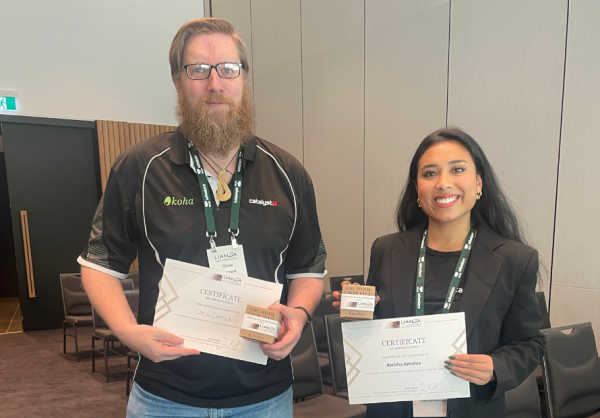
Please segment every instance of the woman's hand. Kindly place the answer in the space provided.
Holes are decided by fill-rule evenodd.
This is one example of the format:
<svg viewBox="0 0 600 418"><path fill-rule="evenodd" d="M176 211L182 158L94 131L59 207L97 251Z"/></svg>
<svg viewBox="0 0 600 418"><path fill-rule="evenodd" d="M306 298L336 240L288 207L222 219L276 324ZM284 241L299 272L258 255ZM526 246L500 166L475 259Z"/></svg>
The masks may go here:
<svg viewBox="0 0 600 418"><path fill-rule="evenodd" d="M340 310L340 307L341 293L335 290L332 294L335 300L332 304L335 309ZM380 298L377 294L375 301L375 306L379 302ZM342 287L345 285L350 283L349 281L343 281L342 283ZM353 285L359 285L359 283L351 283L352 286Z"/></svg>
<svg viewBox="0 0 600 418"><path fill-rule="evenodd" d="M454 375L477 385L484 385L495 379L493 362L491 357L487 355L463 354L458 354L449 357L449 360L445 361L445 367L451 371Z"/></svg>

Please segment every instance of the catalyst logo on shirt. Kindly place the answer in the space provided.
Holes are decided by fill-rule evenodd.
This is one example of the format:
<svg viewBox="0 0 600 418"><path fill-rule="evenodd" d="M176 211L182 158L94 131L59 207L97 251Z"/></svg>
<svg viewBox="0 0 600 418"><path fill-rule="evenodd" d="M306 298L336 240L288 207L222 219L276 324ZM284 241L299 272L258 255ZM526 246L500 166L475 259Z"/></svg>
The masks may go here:
<svg viewBox="0 0 600 418"><path fill-rule="evenodd" d="M180 198L170 197L166 197L164 201L164 205L166 206L181 205L193 205L194 203L193 199L192 198L188 199L184 197Z"/></svg>
<svg viewBox="0 0 600 418"><path fill-rule="evenodd" d="M278 205L277 201L269 200L268 201L264 200L253 199L249 199L249 203L254 204L265 206L276 206Z"/></svg>

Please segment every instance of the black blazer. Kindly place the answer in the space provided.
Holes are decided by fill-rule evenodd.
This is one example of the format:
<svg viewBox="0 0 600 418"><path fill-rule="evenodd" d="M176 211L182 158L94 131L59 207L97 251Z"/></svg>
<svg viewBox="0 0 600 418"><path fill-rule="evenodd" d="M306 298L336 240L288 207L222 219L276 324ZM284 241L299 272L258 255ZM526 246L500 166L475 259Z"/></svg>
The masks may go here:
<svg viewBox="0 0 600 418"><path fill-rule="evenodd" d="M502 418L506 416L504 393L516 387L530 375L540 362L544 352L545 341L540 332L542 321L535 292L538 266L538 252L523 244L501 237L482 224L477 229L477 234L463 279L464 287L459 304L453 304L451 312L465 312L468 354L489 354L493 360L496 380L484 386L471 385L470 398L448 400L448 417L457 418ZM377 238L372 247L370 266L367 284L375 286L381 299L376 308L376 315L380 318L389 318L414 316L410 309L414 292L418 253L425 225L406 231ZM368 405L367 417L412 417L412 402L398 402L394 403Z"/></svg>

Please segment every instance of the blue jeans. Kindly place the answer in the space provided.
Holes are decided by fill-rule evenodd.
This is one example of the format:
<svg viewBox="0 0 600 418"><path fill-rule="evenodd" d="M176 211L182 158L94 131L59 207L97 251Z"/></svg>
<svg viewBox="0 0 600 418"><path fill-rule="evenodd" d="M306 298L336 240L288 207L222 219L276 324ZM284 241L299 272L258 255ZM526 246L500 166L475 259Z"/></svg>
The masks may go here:
<svg viewBox="0 0 600 418"><path fill-rule="evenodd" d="M255 404L233 408L203 408L186 405L167 400L147 392L134 382L130 396L127 409L127 418L159 417L198 418L293 418L293 393L291 387L283 393L271 399Z"/></svg>

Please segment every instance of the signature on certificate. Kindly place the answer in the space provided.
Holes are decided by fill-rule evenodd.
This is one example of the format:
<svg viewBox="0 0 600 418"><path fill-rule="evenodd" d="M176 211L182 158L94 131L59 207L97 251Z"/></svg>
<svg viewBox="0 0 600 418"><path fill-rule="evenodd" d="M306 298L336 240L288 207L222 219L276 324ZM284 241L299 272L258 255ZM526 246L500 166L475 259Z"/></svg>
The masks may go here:
<svg viewBox="0 0 600 418"><path fill-rule="evenodd" d="M418 393L415 394L416 397L418 397L422 394L424 394L433 391L438 387L438 383L428 382L430 383L420 383L418 387Z"/></svg>
<svg viewBox="0 0 600 418"><path fill-rule="evenodd" d="M241 341L240 340L230 339L226 337L222 339L221 344L221 345L217 347L217 349L228 348L234 348L238 347Z"/></svg>

